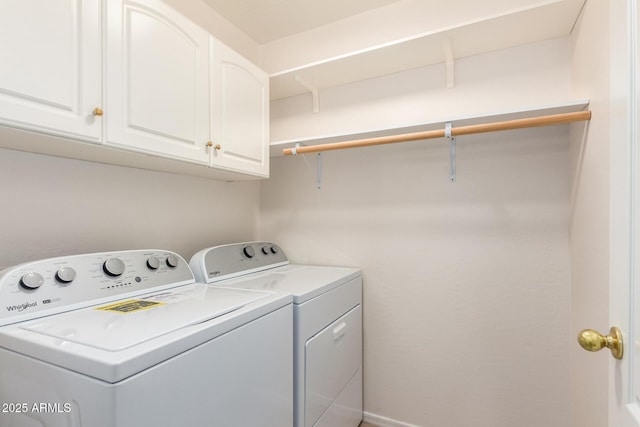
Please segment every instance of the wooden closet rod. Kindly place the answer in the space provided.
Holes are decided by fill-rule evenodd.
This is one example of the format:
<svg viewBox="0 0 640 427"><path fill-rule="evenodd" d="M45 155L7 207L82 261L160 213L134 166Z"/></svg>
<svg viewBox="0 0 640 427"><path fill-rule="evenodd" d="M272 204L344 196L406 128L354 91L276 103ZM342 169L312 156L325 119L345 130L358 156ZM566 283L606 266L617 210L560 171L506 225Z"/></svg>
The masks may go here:
<svg viewBox="0 0 640 427"><path fill-rule="evenodd" d="M579 121L588 121L591 117L591 110L577 112L565 113L528 118L482 124L455 127L451 129L451 136L467 135L472 134L506 130L562 124ZM351 148L428 139L441 138L445 137L445 129L435 130L379 137L309 146L301 146L294 149L293 148L283 149L283 155L301 154Z"/></svg>

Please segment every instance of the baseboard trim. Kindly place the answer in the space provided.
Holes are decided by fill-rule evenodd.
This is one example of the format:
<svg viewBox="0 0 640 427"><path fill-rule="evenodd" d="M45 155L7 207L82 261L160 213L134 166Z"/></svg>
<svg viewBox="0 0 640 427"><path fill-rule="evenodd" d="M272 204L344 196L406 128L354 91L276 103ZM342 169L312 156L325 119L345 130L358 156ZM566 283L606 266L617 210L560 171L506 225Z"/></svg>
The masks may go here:
<svg viewBox="0 0 640 427"><path fill-rule="evenodd" d="M379 427L420 427L420 426L403 422L368 412L365 411L363 414L363 421L375 425Z"/></svg>

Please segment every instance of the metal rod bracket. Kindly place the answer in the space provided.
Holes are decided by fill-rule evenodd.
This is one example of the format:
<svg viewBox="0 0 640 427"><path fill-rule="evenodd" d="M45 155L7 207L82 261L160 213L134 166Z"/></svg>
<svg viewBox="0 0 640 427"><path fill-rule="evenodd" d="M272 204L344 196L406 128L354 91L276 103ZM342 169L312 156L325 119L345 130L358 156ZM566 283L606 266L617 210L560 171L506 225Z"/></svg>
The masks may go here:
<svg viewBox="0 0 640 427"><path fill-rule="evenodd" d="M316 183L317 189L321 189L322 187L323 174L322 167L322 158L321 153L317 153L316 162ZM298 153L297 150L303 146L300 142L296 142L294 148L291 148L291 154L296 156L300 154L305 163L307 167L311 172L312 168L304 153Z"/></svg>
<svg viewBox="0 0 640 427"><path fill-rule="evenodd" d="M456 138L452 136L452 123L448 121L445 125L445 137L449 140L450 152L450 182L454 183L456 180Z"/></svg>
<svg viewBox="0 0 640 427"><path fill-rule="evenodd" d="M322 182L323 178L322 171L322 158L321 153L317 153L317 189L321 189L322 187Z"/></svg>

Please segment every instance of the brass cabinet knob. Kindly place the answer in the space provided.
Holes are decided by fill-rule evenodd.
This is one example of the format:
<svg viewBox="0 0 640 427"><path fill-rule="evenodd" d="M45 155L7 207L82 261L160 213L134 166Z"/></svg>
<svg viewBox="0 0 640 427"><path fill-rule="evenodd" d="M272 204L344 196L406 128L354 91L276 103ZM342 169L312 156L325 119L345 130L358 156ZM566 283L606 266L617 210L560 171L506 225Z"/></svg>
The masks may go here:
<svg viewBox="0 0 640 427"><path fill-rule="evenodd" d="M213 146L213 142L212 141L208 141L206 144L207 147L211 147Z"/></svg>
<svg viewBox="0 0 640 427"><path fill-rule="evenodd" d="M92 112L93 115L96 116L100 117L103 116L104 113L102 109L98 107L96 107Z"/></svg>
<svg viewBox="0 0 640 427"><path fill-rule="evenodd" d="M616 359L622 359L623 353L623 341L622 334L619 328L611 326L609 335L605 336L594 330L588 329L581 331L578 335L578 341L582 348L588 351L595 352L605 348L610 349L612 356Z"/></svg>
<svg viewBox="0 0 640 427"><path fill-rule="evenodd" d="M217 144L216 144L214 148L215 150L219 150L221 149L221 145L219 143Z"/></svg>

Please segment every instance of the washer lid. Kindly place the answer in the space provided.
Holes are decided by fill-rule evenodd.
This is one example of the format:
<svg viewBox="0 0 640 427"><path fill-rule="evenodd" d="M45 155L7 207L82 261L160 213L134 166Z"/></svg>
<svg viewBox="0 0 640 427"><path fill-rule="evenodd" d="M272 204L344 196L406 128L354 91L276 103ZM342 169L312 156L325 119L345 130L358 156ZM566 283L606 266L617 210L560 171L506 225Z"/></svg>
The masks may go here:
<svg viewBox="0 0 640 427"><path fill-rule="evenodd" d="M20 328L31 332L48 336L66 342L72 342L81 345L111 352L121 351L177 330L207 321L239 309L248 304L270 295L266 292L244 291L235 289L213 288L203 285L191 285L149 295L110 303L44 318L23 324Z"/></svg>

